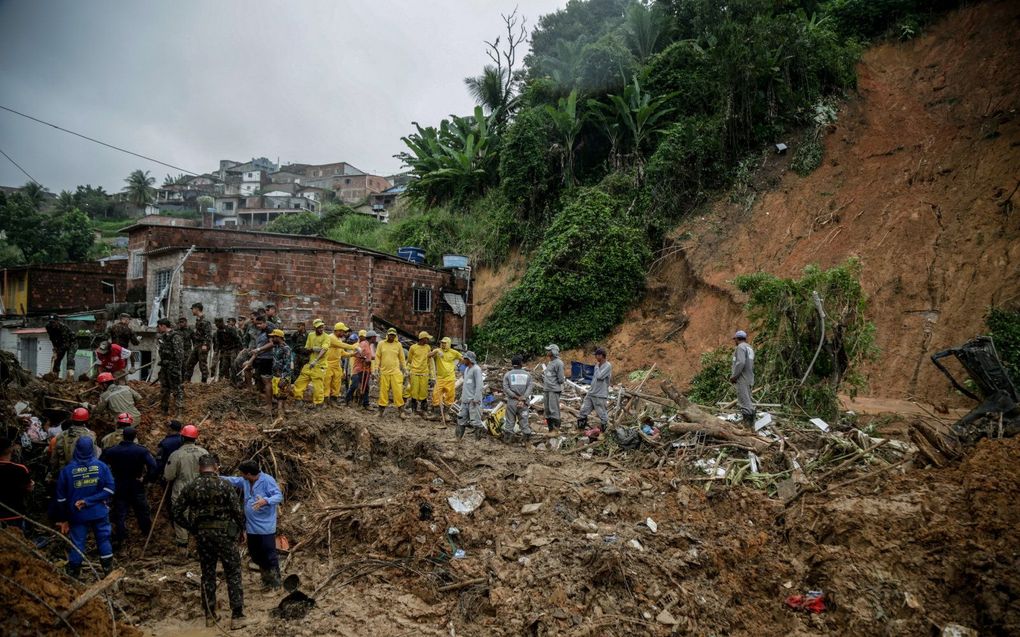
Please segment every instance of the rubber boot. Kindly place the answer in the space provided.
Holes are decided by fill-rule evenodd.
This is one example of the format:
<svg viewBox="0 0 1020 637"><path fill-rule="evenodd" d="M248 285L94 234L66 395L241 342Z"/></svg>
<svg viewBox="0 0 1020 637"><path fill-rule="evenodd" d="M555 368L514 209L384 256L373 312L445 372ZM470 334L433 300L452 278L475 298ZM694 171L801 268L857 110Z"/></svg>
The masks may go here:
<svg viewBox="0 0 1020 637"><path fill-rule="evenodd" d="M555 420L552 418L546 418L547 428L550 433L554 431L555 427L554 424Z"/></svg>
<svg viewBox="0 0 1020 637"><path fill-rule="evenodd" d="M378 414L379 418L384 416L386 407L380 405L378 408Z"/></svg>
<svg viewBox="0 0 1020 637"><path fill-rule="evenodd" d="M281 580L281 575L278 567L269 571L269 585L270 589L278 589L282 587Z"/></svg>
<svg viewBox="0 0 1020 637"><path fill-rule="evenodd" d="M237 609L233 611L230 623L230 630L237 630L246 627L250 624L250 620L244 616L242 609Z"/></svg>
<svg viewBox="0 0 1020 637"><path fill-rule="evenodd" d="M475 439L476 441L480 441L485 430L485 428L483 427L474 427L475 432Z"/></svg>
<svg viewBox="0 0 1020 637"><path fill-rule="evenodd" d="M113 570L113 557L108 557L106 558L101 558L100 563L104 576L109 575Z"/></svg>
<svg viewBox="0 0 1020 637"><path fill-rule="evenodd" d="M587 430L588 426L588 417L578 417L576 425L577 430L583 431Z"/></svg>
<svg viewBox="0 0 1020 637"><path fill-rule="evenodd" d="M81 569L81 565L75 565L67 564L66 568L66 572L71 578L76 579L80 579Z"/></svg>
<svg viewBox="0 0 1020 637"><path fill-rule="evenodd" d="M455 434L457 439L459 440L463 438L465 431L465 427L458 423L455 428Z"/></svg>

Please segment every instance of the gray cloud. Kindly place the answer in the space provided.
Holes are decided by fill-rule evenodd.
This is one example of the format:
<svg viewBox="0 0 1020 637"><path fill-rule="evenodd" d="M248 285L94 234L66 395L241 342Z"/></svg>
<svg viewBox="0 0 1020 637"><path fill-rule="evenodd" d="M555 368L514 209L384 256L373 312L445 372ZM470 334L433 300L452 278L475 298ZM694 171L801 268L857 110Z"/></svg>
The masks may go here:
<svg viewBox="0 0 1020 637"><path fill-rule="evenodd" d="M254 156L310 163L346 161L372 173L391 174L400 168L393 155L404 148L399 138L412 130L411 122L434 123L450 113L466 114L474 107L462 83L465 76L477 74L486 62L483 41L500 34L500 13L512 10L514 4L484 1L380 2L328 1L275 2L178 0L164 3L60 0L10 0L0 3L0 103L48 121L194 171L211 171L220 158L248 159ZM173 170L119 153L0 110L0 147L53 192L89 183L120 191L123 178L134 168L149 170L159 179ZM540 15L559 9L566 0L522 0L516 4L532 28ZM27 178L0 156L0 185L20 185Z"/></svg>

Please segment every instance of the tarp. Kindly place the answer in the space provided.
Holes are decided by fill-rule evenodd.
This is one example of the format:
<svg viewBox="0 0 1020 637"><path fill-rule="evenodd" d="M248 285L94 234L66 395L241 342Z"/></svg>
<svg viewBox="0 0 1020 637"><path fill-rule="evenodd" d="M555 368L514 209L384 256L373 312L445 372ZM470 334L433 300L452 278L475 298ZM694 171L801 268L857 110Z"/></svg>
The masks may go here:
<svg viewBox="0 0 1020 637"><path fill-rule="evenodd" d="M456 315L461 317L466 316L466 304L462 296L455 293L445 292L447 293L443 293L444 299L450 306Z"/></svg>

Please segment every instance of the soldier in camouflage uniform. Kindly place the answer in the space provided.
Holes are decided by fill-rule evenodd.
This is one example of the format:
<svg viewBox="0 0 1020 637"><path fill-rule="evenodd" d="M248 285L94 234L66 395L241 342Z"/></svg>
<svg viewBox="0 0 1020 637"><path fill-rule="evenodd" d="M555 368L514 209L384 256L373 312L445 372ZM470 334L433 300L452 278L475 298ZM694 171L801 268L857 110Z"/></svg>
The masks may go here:
<svg viewBox="0 0 1020 637"><path fill-rule="evenodd" d="M51 315L45 327L53 348L53 362L51 373L59 377L61 362L66 356L67 366L67 378L73 380L75 364L74 358L77 348L77 338L70 328L56 315Z"/></svg>
<svg viewBox="0 0 1020 637"><path fill-rule="evenodd" d="M214 345L218 358L218 380L230 379L233 361L241 350L241 335L236 326L236 319L230 318L225 326L222 318L215 319L216 330L214 336Z"/></svg>
<svg viewBox="0 0 1020 637"><path fill-rule="evenodd" d="M238 629L247 625L248 621L243 612L243 592L241 574L241 563L237 545L245 526L245 516L243 507L237 493L231 485L218 476L218 464L214 456L204 455L199 460L200 476L184 488L174 509L175 521L183 526L196 536L202 576L202 597L207 626L216 626L216 567L218 561L222 562L227 584L229 601L232 614L230 629Z"/></svg>
<svg viewBox="0 0 1020 637"><path fill-rule="evenodd" d="M207 383L209 374L208 365L208 353L212 345L213 332L211 323L204 316L204 309L202 303L195 302L191 308L192 313L195 318L195 327L190 335L192 347L182 379L190 381L193 376L195 365L198 364L200 371L202 384Z"/></svg>
<svg viewBox="0 0 1020 637"><path fill-rule="evenodd" d="M135 334L130 326L129 322L131 317L126 312L119 315L118 322L111 324L108 330L108 340L128 350L133 350L135 345L139 345L141 341ZM130 363L132 368L134 367L135 354L133 352Z"/></svg>
<svg viewBox="0 0 1020 637"><path fill-rule="evenodd" d="M184 408L184 392L181 373L184 357L183 335L173 330L172 323L166 318L158 320L157 330L160 335L158 343L158 349L160 364L161 406L162 414L168 414L171 394L176 397L175 414L183 414Z"/></svg>
<svg viewBox="0 0 1020 637"><path fill-rule="evenodd" d="M308 334L304 322L298 322L296 331L291 334L287 339L287 343L293 353L294 361L293 369L290 375L290 383L296 382L301 370L310 360L310 350L305 347Z"/></svg>
<svg viewBox="0 0 1020 637"><path fill-rule="evenodd" d="M192 336L193 330L188 325L187 317L179 317L176 331L182 338L183 349L182 354L183 357L180 362L180 366L182 382L191 380L185 368L192 352Z"/></svg>

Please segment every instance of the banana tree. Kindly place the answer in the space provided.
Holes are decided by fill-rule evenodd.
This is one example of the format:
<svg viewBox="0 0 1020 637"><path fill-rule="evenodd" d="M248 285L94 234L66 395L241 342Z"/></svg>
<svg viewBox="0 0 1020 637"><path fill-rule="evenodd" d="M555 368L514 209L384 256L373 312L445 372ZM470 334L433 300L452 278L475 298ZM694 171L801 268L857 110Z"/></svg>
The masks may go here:
<svg viewBox="0 0 1020 637"><path fill-rule="evenodd" d="M600 121L615 148L626 147L629 152L622 154L631 158L638 171L639 178L643 176L643 151L649 140L659 133L663 127L659 124L674 108L666 106L672 95L654 97L641 89L638 78L635 76L630 84L624 88L623 95L610 95L608 104L589 99L589 106L601 115Z"/></svg>
<svg viewBox="0 0 1020 637"><path fill-rule="evenodd" d="M564 182L568 187L574 185L574 146L583 124L583 116L578 116L577 101L577 90L575 89L565 98L560 98L556 107L546 105L546 110L554 126L562 141L561 166Z"/></svg>

